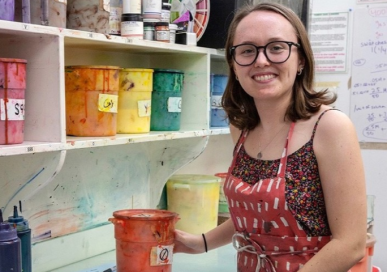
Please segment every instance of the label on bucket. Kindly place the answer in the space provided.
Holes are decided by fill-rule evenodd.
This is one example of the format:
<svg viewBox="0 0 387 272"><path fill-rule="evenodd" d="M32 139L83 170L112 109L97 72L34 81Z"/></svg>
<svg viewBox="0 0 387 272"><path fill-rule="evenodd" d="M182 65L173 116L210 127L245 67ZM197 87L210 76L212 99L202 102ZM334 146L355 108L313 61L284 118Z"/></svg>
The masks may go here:
<svg viewBox="0 0 387 272"><path fill-rule="evenodd" d="M168 100L168 112L181 112L181 104L182 100L181 97L169 97Z"/></svg>
<svg viewBox="0 0 387 272"><path fill-rule="evenodd" d="M151 115L151 100L141 100L137 102L138 106L138 113L139 117L146 117Z"/></svg>
<svg viewBox="0 0 387 272"><path fill-rule="evenodd" d="M157 245L159 246L152 247L151 252L150 265L152 266L156 266L172 264L173 256L173 245Z"/></svg>
<svg viewBox="0 0 387 272"><path fill-rule="evenodd" d="M117 113L118 95L103 94L99 94L98 105L98 110L102 112L106 112Z"/></svg>
<svg viewBox="0 0 387 272"><path fill-rule="evenodd" d="M0 99L0 120L24 120L24 114L25 114L24 110L24 106L25 100L23 99L9 99L3 100L5 99Z"/></svg>

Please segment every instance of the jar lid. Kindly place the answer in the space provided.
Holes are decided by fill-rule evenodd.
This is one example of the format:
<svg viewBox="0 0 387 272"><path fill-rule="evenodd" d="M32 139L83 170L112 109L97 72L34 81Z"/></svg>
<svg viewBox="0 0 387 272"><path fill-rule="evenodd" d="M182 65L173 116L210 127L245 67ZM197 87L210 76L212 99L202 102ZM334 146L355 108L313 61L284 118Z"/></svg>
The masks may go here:
<svg viewBox="0 0 387 272"><path fill-rule="evenodd" d="M143 16L140 14L131 14L127 13L129 14L122 14L121 17L121 21L125 22L126 21L143 21Z"/></svg>
<svg viewBox="0 0 387 272"><path fill-rule="evenodd" d="M167 22L157 22L156 24L155 22L155 27L160 26L164 26L169 27L169 23Z"/></svg>
<svg viewBox="0 0 387 272"><path fill-rule="evenodd" d="M152 27L152 29L155 25L155 22L145 22L144 20L144 28L147 27Z"/></svg>
<svg viewBox="0 0 387 272"><path fill-rule="evenodd" d="M165 10L171 10L171 4L169 3L162 3L162 9Z"/></svg>
<svg viewBox="0 0 387 272"><path fill-rule="evenodd" d="M177 30L178 26L175 24L169 24L170 31L171 30Z"/></svg>

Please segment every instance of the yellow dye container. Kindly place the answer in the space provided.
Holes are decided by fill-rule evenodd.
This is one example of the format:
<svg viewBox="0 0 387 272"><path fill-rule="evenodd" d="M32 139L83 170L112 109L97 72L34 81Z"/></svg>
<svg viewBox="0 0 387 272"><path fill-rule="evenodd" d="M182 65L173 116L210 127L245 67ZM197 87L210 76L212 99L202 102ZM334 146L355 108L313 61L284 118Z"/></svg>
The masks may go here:
<svg viewBox="0 0 387 272"><path fill-rule="evenodd" d="M122 69L120 73L120 82L118 98L117 133L146 133L150 131L151 105L151 98L153 87L153 69L144 69L128 68L126 69Z"/></svg>
<svg viewBox="0 0 387 272"><path fill-rule="evenodd" d="M205 233L206 232L217 226L220 182L221 178L219 177L208 175L196 175L185 174L181 175L173 175L167 182L167 206L169 211L179 213L180 220L176 224L176 228L190 233L197 234Z"/></svg>
<svg viewBox="0 0 387 272"><path fill-rule="evenodd" d="M65 70L66 114L66 131L67 135L78 136L114 136L116 133L117 117L117 107L119 83L119 72L120 68L115 66L67 66Z"/></svg>

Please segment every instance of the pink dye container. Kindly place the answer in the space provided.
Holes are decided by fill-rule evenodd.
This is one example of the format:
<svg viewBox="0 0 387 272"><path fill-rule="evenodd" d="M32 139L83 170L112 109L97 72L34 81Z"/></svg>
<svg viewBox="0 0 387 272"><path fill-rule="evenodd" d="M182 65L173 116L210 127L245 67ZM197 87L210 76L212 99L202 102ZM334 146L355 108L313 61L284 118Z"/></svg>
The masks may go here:
<svg viewBox="0 0 387 272"><path fill-rule="evenodd" d="M0 20L3 20L14 21L15 9L15 1L13 0L0 0Z"/></svg>
<svg viewBox="0 0 387 272"><path fill-rule="evenodd" d="M0 58L0 145L9 144L15 144L22 143L24 139L24 115L26 80L26 67L27 61L23 59Z"/></svg>

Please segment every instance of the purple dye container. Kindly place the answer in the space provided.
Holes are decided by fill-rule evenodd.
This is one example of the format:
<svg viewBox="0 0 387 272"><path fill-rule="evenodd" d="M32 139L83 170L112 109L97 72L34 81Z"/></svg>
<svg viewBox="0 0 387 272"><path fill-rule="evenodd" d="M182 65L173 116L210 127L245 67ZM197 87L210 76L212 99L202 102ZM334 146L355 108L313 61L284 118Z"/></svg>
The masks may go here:
<svg viewBox="0 0 387 272"><path fill-rule="evenodd" d="M3 20L14 21L15 9L15 0L0 0L0 20Z"/></svg>

